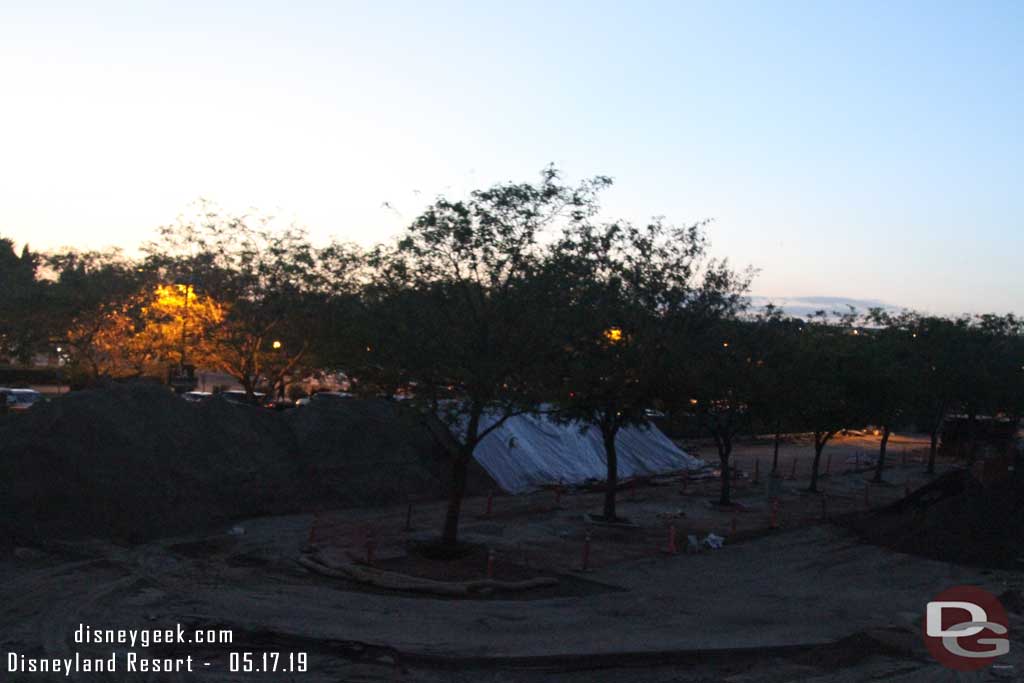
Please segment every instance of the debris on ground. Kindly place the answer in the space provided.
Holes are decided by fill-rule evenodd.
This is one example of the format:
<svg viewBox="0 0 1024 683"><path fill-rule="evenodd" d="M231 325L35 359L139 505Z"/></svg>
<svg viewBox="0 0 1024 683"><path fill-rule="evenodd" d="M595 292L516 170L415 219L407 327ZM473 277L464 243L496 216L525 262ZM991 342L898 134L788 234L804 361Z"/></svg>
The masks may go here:
<svg viewBox="0 0 1024 683"><path fill-rule="evenodd" d="M702 543L711 549L720 549L724 544L725 538L714 533L710 533L703 539Z"/></svg>

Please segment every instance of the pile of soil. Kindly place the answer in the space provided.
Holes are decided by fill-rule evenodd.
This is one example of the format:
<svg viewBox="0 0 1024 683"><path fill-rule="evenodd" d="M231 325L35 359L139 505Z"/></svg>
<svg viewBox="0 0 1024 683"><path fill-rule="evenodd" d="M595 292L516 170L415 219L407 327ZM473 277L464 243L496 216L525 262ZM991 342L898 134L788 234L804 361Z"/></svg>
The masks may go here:
<svg viewBox="0 0 1024 683"><path fill-rule="evenodd" d="M132 542L204 529L236 518L395 502L412 494L429 498L444 495L448 469L447 453L412 411L386 402L356 400L280 413L214 399L198 404L185 402L160 385L139 382L77 392L39 406L23 415L0 417L0 542L18 544L56 538L98 537Z"/></svg>
<svg viewBox="0 0 1024 683"><path fill-rule="evenodd" d="M965 470L954 470L916 491L911 496L875 513L848 519L846 523L868 541L901 551L941 560L986 567L1020 568L1024 563L1024 498L1021 483L1011 478L983 486Z"/></svg>
<svg viewBox="0 0 1024 683"><path fill-rule="evenodd" d="M309 493L323 500L336 500L342 496L346 505L359 506L404 501L410 496L426 499L447 495L451 480L449 453L428 427L423 415L399 403L350 399L317 403L283 414L296 440L296 461L309 485ZM494 487L493 481L474 460L469 467L467 488L470 493L479 494Z"/></svg>

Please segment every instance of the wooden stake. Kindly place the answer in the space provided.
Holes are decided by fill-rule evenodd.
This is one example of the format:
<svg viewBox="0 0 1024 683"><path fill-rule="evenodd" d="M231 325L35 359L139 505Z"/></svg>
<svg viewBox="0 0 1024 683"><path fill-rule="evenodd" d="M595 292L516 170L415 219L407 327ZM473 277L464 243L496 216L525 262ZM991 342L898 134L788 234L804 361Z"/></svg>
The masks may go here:
<svg viewBox="0 0 1024 683"><path fill-rule="evenodd" d="M366 544L366 559L368 567L374 565L376 541L375 540L373 529L367 531Z"/></svg>
<svg viewBox="0 0 1024 683"><path fill-rule="evenodd" d="M310 527L308 541L307 545L313 546L319 538L317 533L320 513L316 512L313 516Z"/></svg>
<svg viewBox="0 0 1024 683"><path fill-rule="evenodd" d="M591 532L587 529L585 536L582 553L582 558L581 567L582 571L589 571L589 564L591 545Z"/></svg>

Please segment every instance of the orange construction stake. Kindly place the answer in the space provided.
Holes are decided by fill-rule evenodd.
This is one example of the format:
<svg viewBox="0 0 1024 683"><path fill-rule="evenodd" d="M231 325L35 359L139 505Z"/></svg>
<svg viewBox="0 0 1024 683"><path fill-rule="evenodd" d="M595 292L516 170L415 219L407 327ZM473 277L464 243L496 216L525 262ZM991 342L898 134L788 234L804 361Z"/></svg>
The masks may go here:
<svg viewBox="0 0 1024 683"><path fill-rule="evenodd" d="M373 530L372 529L367 531L366 542L366 559L367 565L372 566L374 565L374 561L376 542Z"/></svg>
<svg viewBox="0 0 1024 683"><path fill-rule="evenodd" d="M582 571L589 571L589 564L591 545L591 532L587 529L585 536L582 552L582 558L581 567Z"/></svg>
<svg viewBox="0 0 1024 683"><path fill-rule="evenodd" d="M666 550L668 554L677 554L676 533L676 528L674 524L669 526L668 535L668 542Z"/></svg>
<svg viewBox="0 0 1024 683"><path fill-rule="evenodd" d="M317 511L313 516L309 530L308 545L313 546L318 539L318 533L317 535L320 514Z"/></svg>

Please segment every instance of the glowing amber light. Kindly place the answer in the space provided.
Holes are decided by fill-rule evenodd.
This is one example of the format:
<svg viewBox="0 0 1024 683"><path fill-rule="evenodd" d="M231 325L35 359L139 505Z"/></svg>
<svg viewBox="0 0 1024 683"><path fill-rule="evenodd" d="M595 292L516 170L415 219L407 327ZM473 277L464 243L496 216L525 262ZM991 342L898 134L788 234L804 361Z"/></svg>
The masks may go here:
<svg viewBox="0 0 1024 683"><path fill-rule="evenodd" d="M611 327L604 332L604 336L610 341L614 343L622 340L623 334L621 328L615 327Z"/></svg>
<svg viewBox="0 0 1024 683"><path fill-rule="evenodd" d="M272 344L273 349L277 350L281 348L282 344L279 340L275 340Z"/></svg>
<svg viewBox="0 0 1024 683"><path fill-rule="evenodd" d="M176 284L170 285L157 285L155 289L155 303L160 306L171 307L182 307L186 305L186 299L189 306L197 302L198 296L194 288L190 285Z"/></svg>

